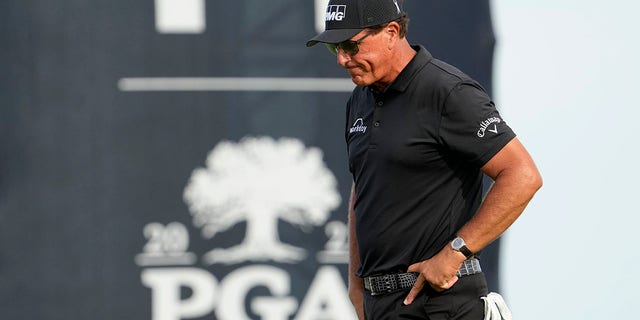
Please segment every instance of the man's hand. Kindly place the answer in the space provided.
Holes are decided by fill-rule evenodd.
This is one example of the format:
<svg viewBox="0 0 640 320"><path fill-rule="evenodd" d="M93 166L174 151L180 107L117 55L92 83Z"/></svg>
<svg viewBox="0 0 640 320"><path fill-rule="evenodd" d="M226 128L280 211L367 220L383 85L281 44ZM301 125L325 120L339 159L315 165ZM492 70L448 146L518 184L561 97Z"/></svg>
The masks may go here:
<svg viewBox="0 0 640 320"><path fill-rule="evenodd" d="M449 289L457 282L458 278L456 274L465 258L463 254L454 250L447 244L439 253L427 260L413 264L408 268L408 272L419 272L418 277L413 287L404 301L405 306L411 304L424 287L426 282L435 290L439 292Z"/></svg>

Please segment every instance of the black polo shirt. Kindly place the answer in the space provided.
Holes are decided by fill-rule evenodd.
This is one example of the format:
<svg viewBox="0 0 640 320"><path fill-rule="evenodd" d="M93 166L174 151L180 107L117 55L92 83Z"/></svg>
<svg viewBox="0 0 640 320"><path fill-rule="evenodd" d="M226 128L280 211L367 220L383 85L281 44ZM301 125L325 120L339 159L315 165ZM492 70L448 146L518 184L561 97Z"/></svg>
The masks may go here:
<svg viewBox="0 0 640 320"><path fill-rule="evenodd" d="M434 256L476 212L482 200L482 176L480 168L516 136L502 119L490 98L479 84L456 68L436 59L422 46L415 46L417 54L385 92L380 92L372 87L356 87L347 103L346 140L348 149L349 165L355 184L357 198L355 205L357 243L362 266L357 273L361 276L389 272L403 272L412 264Z"/></svg>

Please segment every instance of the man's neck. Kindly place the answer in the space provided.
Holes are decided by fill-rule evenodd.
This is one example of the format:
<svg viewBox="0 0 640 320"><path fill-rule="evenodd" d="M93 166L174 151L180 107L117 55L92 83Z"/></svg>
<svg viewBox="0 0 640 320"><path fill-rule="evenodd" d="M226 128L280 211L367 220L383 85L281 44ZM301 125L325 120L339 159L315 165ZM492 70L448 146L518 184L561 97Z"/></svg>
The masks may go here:
<svg viewBox="0 0 640 320"><path fill-rule="evenodd" d="M382 92L386 91L386 90L395 80L398 76L411 61L415 56L417 52L412 48L406 38L404 38L397 44L398 46L394 52L395 54L391 56L389 60L390 68L386 75L378 81L373 84L376 87Z"/></svg>

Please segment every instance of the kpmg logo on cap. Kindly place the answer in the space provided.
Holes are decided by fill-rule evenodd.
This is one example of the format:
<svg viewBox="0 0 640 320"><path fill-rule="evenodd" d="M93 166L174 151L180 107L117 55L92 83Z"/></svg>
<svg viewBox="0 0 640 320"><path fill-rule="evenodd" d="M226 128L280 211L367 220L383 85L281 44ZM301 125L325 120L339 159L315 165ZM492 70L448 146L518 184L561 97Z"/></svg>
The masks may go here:
<svg viewBox="0 0 640 320"><path fill-rule="evenodd" d="M327 11L325 17L325 21L342 21L344 18L346 14L346 5L330 5L327 7Z"/></svg>

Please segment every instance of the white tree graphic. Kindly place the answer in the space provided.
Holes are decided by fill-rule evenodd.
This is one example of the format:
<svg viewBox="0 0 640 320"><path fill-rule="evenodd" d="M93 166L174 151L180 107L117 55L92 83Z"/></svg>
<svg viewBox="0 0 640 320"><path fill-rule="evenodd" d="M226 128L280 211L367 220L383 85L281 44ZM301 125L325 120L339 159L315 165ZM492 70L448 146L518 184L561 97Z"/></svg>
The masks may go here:
<svg viewBox="0 0 640 320"><path fill-rule="evenodd" d="M194 226L202 228L203 237L211 238L216 234L226 230L240 222L246 220L246 234L241 244L227 249L214 249L204 255L203 260L208 263L223 263L232 264L250 260L262 261L271 259L275 261L291 263L299 261L307 257L304 249L282 243L279 239L277 227L279 218L303 229L324 224L328 218L331 211L339 206L341 199L336 189L337 183L331 171L324 165L322 151L317 148L306 148L301 141L291 138L281 138L277 141L270 137L246 137L236 144L226 141L219 143L208 155L205 168L199 168L194 171L184 192L184 199L193 217Z"/></svg>

